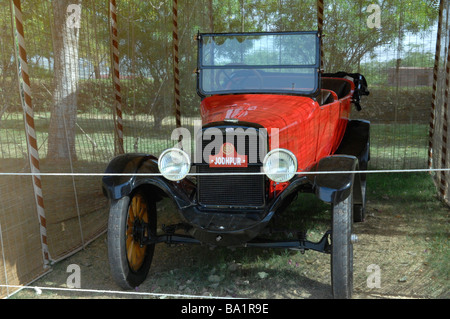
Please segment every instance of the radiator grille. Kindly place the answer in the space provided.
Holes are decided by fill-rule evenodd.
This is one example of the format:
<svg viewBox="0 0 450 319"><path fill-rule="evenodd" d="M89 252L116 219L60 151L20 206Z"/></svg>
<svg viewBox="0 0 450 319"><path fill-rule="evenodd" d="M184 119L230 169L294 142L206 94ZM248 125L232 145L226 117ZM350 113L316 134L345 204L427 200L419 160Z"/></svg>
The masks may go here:
<svg viewBox="0 0 450 319"><path fill-rule="evenodd" d="M265 196L265 178L263 174L253 175L233 175L233 173L261 173L261 158L264 154L266 146L259 142L259 136L255 137L250 137L247 135L243 138L242 135L227 133L227 137L223 136L223 143L231 141L240 155L247 155L251 164L247 167L225 168L211 168L203 159L203 164L198 165L197 172L204 173L222 174L226 173L228 175L218 175L198 176L198 198L199 204L206 206L259 207L264 206ZM204 140L197 145L202 145L202 151L212 140ZM218 150L213 150L210 155L217 155ZM259 147L264 147L263 152L259 153ZM241 145L237 146L239 140ZM242 145L243 140L246 142ZM225 129L221 130L225 133Z"/></svg>
<svg viewBox="0 0 450 319"><path fill-rule="evenodd" d="M264 175L233 175L217 176L212 175L208 176L199 176L198 180L199 188L199 203L202 205L239 206L262 206L264 203ZM262 171L260 166L252 166L245 168L210 168L207 166L200 166L198 171L201 173L254 173Z"/></svg>

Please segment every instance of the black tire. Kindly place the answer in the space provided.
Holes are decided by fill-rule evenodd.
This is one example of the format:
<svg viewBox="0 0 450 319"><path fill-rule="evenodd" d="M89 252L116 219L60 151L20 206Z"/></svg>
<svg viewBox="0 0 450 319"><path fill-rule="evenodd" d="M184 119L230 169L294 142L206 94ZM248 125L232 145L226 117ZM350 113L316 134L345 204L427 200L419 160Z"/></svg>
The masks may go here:
<svg viewBox="0 0 450 319"><path fill-rule="evenodd" d="M347 199L337 204L333 204L332 209L332 223L331 246L331 276L333 297L337 299L348 299L352 297L353 283L353 245L351 240L353 219L352 213L353 209L352 200L352 194Z"/></svg>
<svg viewBox="0 0 450 319"><path fill-rule="evenodd" d="M108 255L111 274L117 285L126 290L133 289L141 284L146 278L150 268L154 252L154 245L146 245L141 247L134 238L130 226L136 217L150 225L149 233L156 234L156 203L148 199L142 191L137 191L133 195L124 197L111 203L108 225ZM135 210L139 200L141 203L139 216L137 216ZM132 260L130 261L128 255Z"/></svg>
<svg viewBox="0 0 450 319"><path fill-rule="evenodd" d="M354 222L362 222L365 220L366 208L366 185L367 183L365 179L361 181L362 204L354 204L353 213L353 218Z"/></svg>
<svg viewBox="0 0 450 319"><path fill-rule="evenodd" d="M361 182L360 183L362 198L362 204L355 204L353 213L354 215L354 222L362 222L365 220L366 210L366 193L367 177L367 173L363 173L359 175L359 177ZM360 161L359 168L362 172L368 169L368 161L370 158L370 142L368 142L364 151L363 154L367 154L363 157L367 158L367 160Z"/></svg>

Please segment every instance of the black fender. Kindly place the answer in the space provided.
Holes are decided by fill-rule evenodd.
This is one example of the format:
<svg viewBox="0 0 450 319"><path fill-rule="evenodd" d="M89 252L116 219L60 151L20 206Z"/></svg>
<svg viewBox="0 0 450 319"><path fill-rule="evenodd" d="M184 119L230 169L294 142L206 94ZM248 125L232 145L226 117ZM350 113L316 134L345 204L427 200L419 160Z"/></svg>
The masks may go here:
<svg viewBox="0 0 450 319"><path fill-rule="evenodd" d="M349 120L346 129L345 133L341 142L335 154L347 155L351 155L357 157L359 162L360 169L366 169L368 162L370 159L370 122L365 120Z"/></svg>
<svg viewBox="0 0 450 319"><path fill-rule="evenodd" d="M354 156L358 159L358 170L361 171L367 170L370 159L370 122L365 120L349 120L344 136L335 154ZM366 173L359 173L361 174L356 174L354 182L354 191L353 204L363 204L363 195L361 186L365 184L366 178Z"/></svg>
<svg viewBox="0 0 450 319"><path fill-rule="evenodd" d="M105 171L105 175L102 179L102 185L103 193L111 200L117 200L132 193L137 187L145 185L148 189L150 194L156 201L168 196L172 198L179 207L189 206L191 203L189 196L189 191L193 186L195 191L195 186L187 179L177 182L170 181L164 178L160 173L158 167L158 161L156 157L152 155L136 153L130 153L117 156L109 163ZM113 175L116 173L121 175Z"/></svg>
<svg viewBox="0 0 450 319"><path fill-rule="evenodd" d="M370 159L370 122L363 120L349 120L344 136L339 146L334 155L322 159L316 166L315 170L324 172L329 171L347 171L349 172L366 170ZM366 173L361 173L357 174L353 173L345 173L331 174L319 174L315 176L314 183L315 194L323 201L336 204L346 199L353 190L353 204L362 204L363 200L363 196L361 186L366 180Z"/></svg>
<svg viewBox="0 0 450 319"><path fill-rule="evenodd" d="M352 193L355 173L353 173L358 167L358 160L355 156L343 155L333 155L321 159L314 170L318 172L324 172L341 171L346 173L326 173L314 175L313 188L317 197L324 202L336 204L343 201Z"/></svg>

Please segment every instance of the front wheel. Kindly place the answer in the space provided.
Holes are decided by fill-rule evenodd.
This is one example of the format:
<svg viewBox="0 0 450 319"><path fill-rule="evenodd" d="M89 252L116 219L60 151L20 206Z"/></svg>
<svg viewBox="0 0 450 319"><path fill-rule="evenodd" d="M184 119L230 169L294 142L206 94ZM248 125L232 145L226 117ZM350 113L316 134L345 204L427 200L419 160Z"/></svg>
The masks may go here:
<svg viewBox="0 0 450 319"><path fill-rule="evenodd" d="M331 259L331 276L333 297L337 299L346 299L351 298L353 287L353 247L351 238L352 234L353 213L352 194L347 199L337 204L333 204L332 209Z"/></svg>
<svg viewBox="0 0 450 319"><path fill-rule="evenodd" d="M363 173L360 175L355 177L356 179L356 177L360 179L360 184L359 182L361 195L360 202L360 204L354 204L353 210L353 218L354 222L362 222L365 220L366 208L366 200L367 178L367 173ZM360 164L360 169L363 171L367 170L367 162L364 162ZM369 145L367 148L368 149Z"/></svg>
<svg viewBox="0 0 450 319"><path fill-rule="evenodd" d="M154 244L146 245L141 245L142 237L149 237L156 232L156 205L154 201L147 198L142 190L139 190L130 196L126 196L111 203L108 225L108 255L111 273L112 277L119 286L124 289L133 289L141 284L146 278L150 268L154 252Z"/></svg>
<svg viewBox="0 0 450 319"><path fill-rule="evenodd" d="M361 184L362 204L354 204L354 208L353 216L354 222L362 222L365 220L366 208L366 180L361 180Z"/></svg>

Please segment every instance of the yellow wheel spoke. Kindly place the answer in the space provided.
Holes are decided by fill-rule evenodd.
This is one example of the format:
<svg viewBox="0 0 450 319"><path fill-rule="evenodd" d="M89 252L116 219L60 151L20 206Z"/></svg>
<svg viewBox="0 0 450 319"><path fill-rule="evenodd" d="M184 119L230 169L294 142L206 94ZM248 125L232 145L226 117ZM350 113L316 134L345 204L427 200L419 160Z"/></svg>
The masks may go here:
<svg viewBox="0 0 450 319"><path fill-rule="evenodd" d="M144 247L140 247L138 243L136 243L135 250L136 263L138 263L142 260L143 260L142 248L145 248L145 245Z"/></svg>
<svg viewBox="0 0 450 319"><path fill-rule="evenodd" d="M130 227L127 227L126 234L127 238L132 237L133 229L133 225L129 226L131 225L127 225Z"/></svg>
<svg viewBox="0 0 450 319"><path fill-rule="evenodd" d="M134 253L134 243L132 239L130 245L127 246L127 254L128 260L131 266L132 264L133 266L134 259L133 261Z"/></svg>
<svg viewBox="0 0 450 319"><path fill-rule="evenodd" d="M139 270L143 263L145 258L146 246L140 246L139 242L135 241L133 235L133 229L136 222L148 223L148 215L147 206L145 200L142 195L138 193L132 199L128 210L128 214L126 236L126 252L129 264L131 269L135 271Z"/></svg>
<svg viewBox="0 0 450 319"><path fill-rule="evenodd" d="M129 223L132 223L134 221L135 217L135 215L133 211L133 205L130 205L128 212L128 217Z"/></svg>

